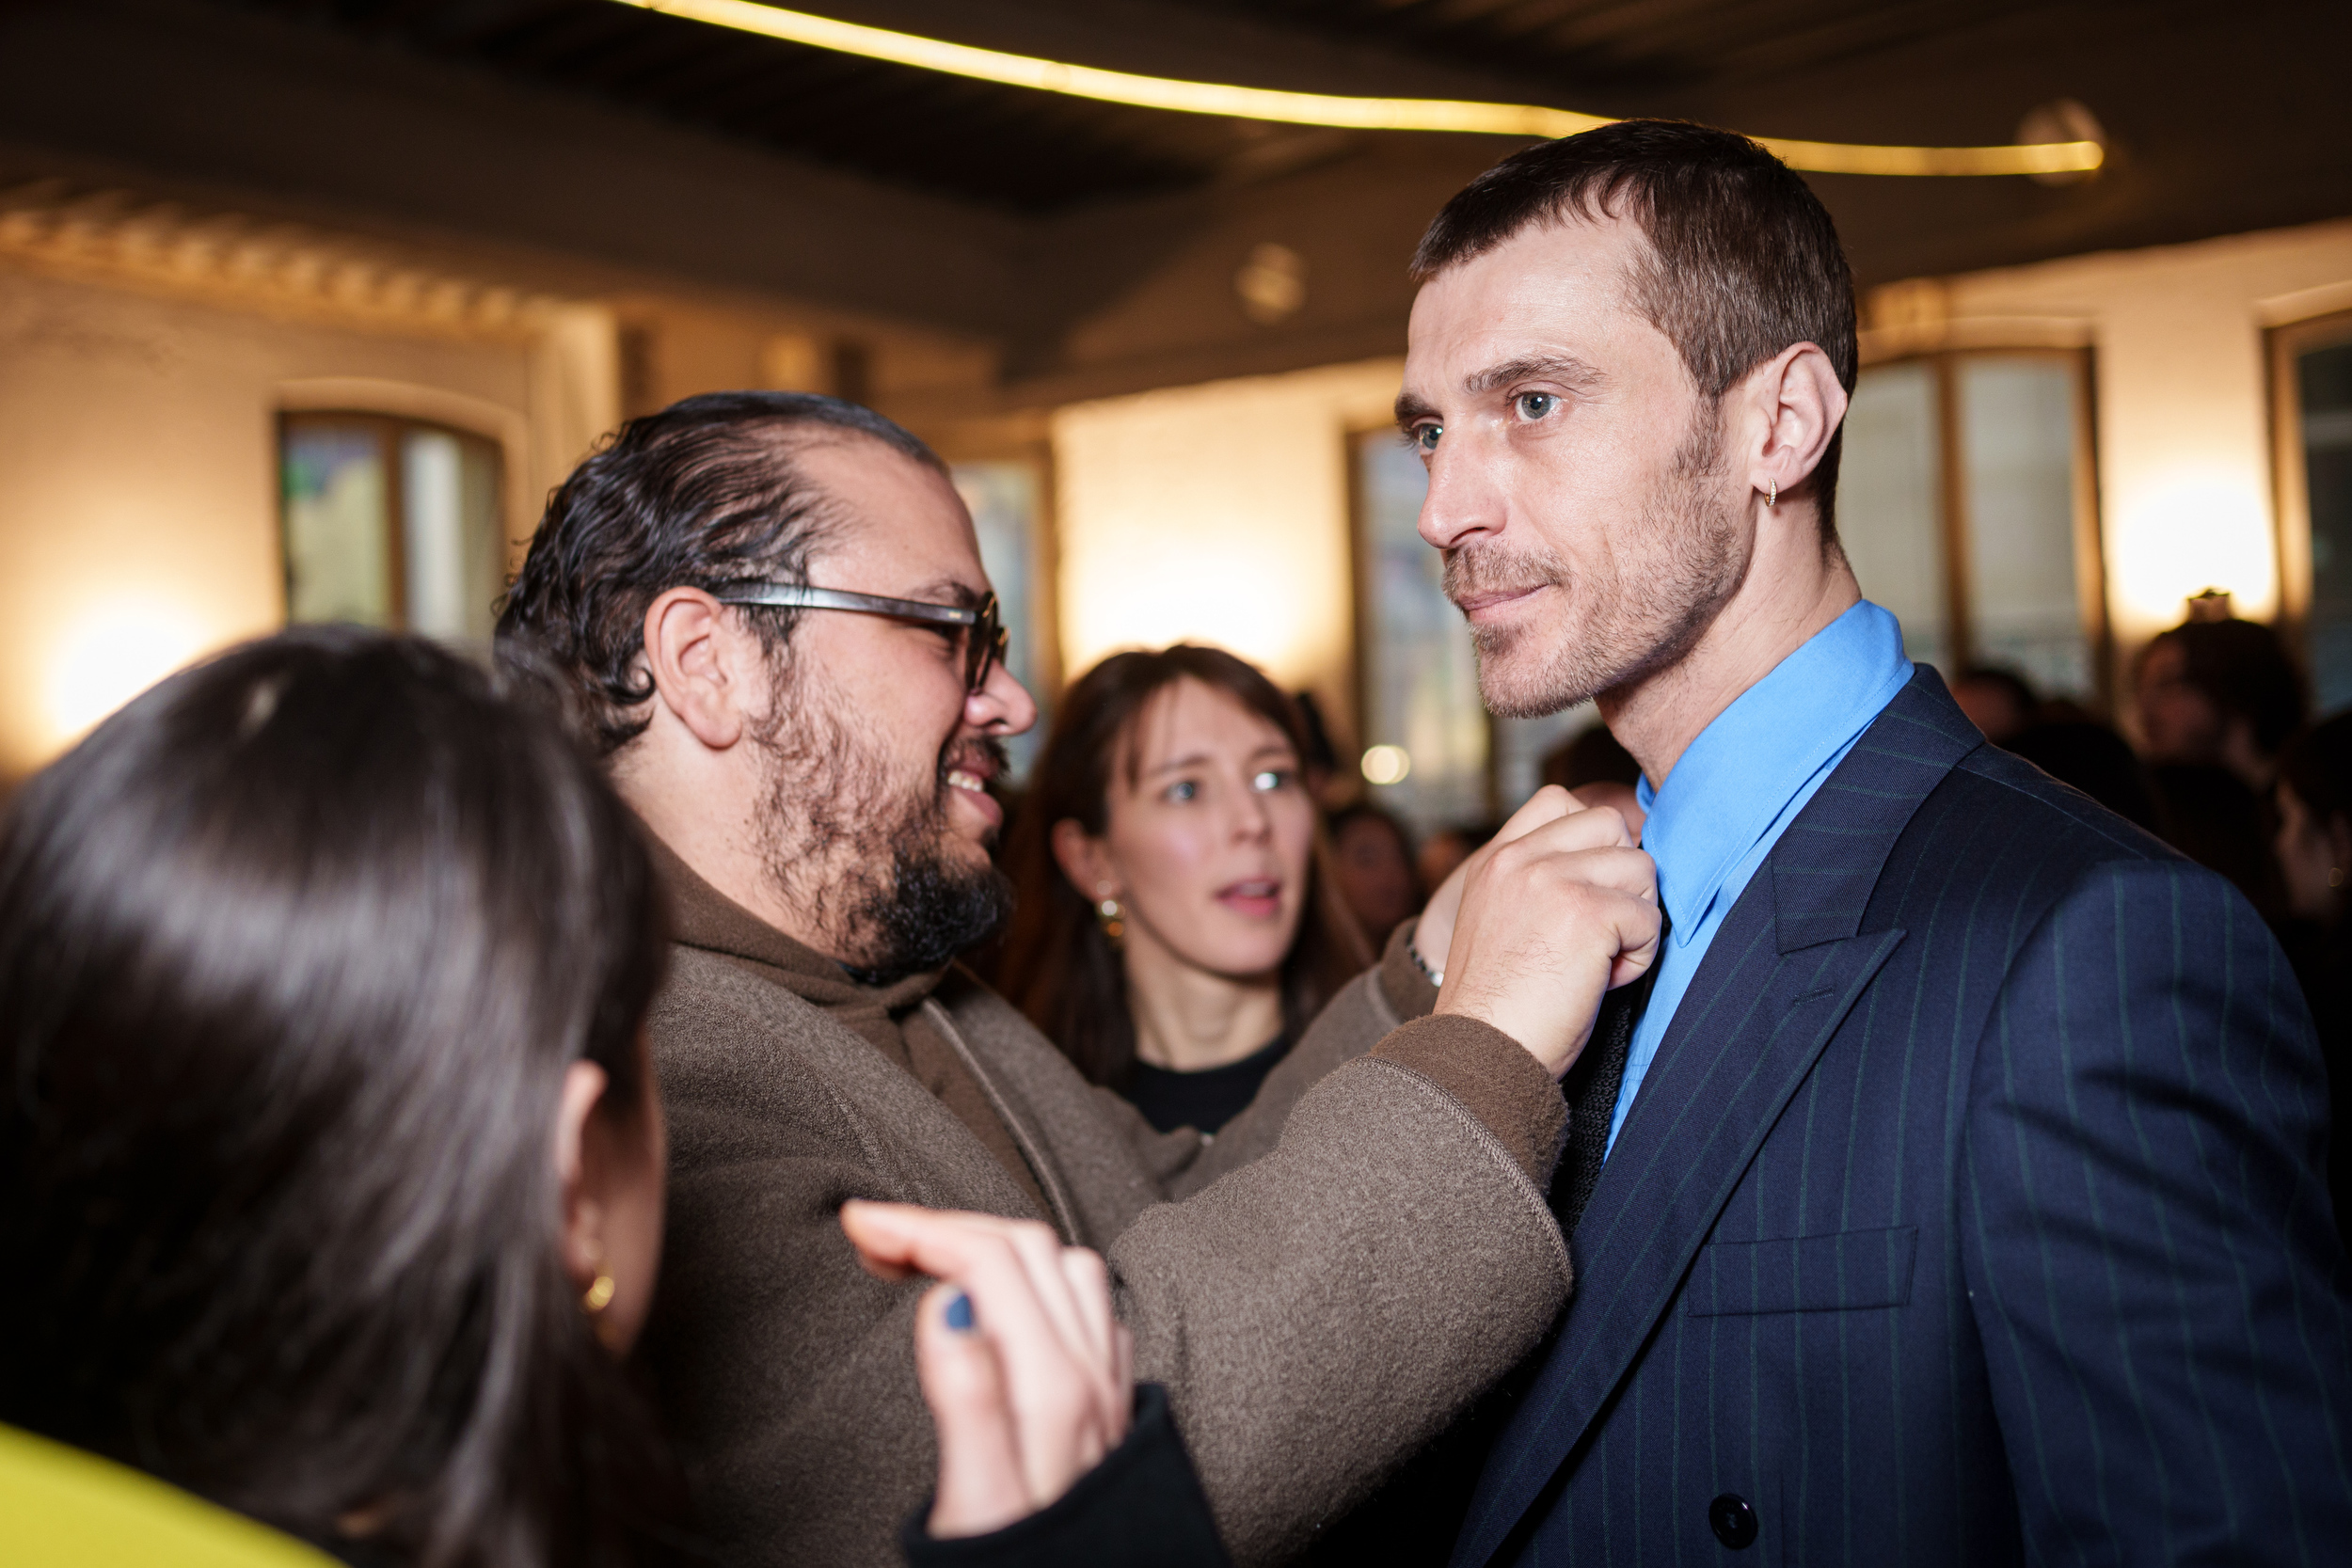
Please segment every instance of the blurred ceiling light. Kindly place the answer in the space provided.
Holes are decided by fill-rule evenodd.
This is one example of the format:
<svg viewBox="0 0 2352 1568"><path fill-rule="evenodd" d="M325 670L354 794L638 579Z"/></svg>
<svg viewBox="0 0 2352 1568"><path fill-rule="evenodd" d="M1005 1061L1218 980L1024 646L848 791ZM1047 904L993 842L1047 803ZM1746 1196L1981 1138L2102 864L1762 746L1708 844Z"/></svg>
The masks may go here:
<svg viewBox="0 0 2352 1568"><path fill-rule="evenodd" d="M1367 781L1376 785L1389 785L1400 783L1409 775L1412 765L1409 753L1403 747L1391 744L1379 744L1367 749L1360 759L1360 770Z"/></svg>
<svg viewBox="0 0 2352 1568"><path fill-rule="evenodd" d="M1085 67L944 41L739 0L616 0L621 4L841 53L987 81L1146 108L1347 129L1445 132L1550 138L1613 123L1613 119L1541 106L1444 100L1374 98L1306 93L1168 79ZM1796 169L1824 173L1964 176L2059 174L2097 169L2106 154L2096 139L1982 147L1879 146L1756 137L1758 142Z"/></svg>
<svg viewBox="0 0 2352 1568"><path fill-rule="evenodd" d="M177 606L155 600L124 600L106 603L70 626L52 646L43 693L45 712L54 743L63 748L126 703L202 651L207 640L202 626Z"/></svg>
<svg viewBox="0 0 2352 1568"><path fill-rule="evenodd" d="M1307 263L1297 252L1280 244L1266 243L1256 245L1234 277L1234 288L1248 317L1262 325L1275 325L1296 313L1305 302Z"/></svg>
<svg viewBox="0 0 2352 1568"><path fill-rule="evenodd" d="M2089 143L2105 149L2108 139L2099 121L2084 104L2071 98L2061 98L2030 109L2021 120L2015 136L2019 144L2031 145ZM2054 186L2076 183L2093 177L2098 167L2087 167L2031 171L2030 177L2036 183Z"/></svg>

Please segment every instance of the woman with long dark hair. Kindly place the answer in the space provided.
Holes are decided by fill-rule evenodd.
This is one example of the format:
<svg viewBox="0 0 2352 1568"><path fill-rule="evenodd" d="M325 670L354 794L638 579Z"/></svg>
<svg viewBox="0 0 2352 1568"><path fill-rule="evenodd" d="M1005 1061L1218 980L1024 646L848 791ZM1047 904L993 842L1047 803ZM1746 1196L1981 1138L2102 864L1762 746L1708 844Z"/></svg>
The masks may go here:
<svg viewBox="0 0 2352 1568"><path fill-rule="evenodd" d="M0 1119L0 1245L13 1281L0 1299L0 1418L137 1467L311 1542L376 1561L535 1565L642 1561L654 1554L672 1495L650 1422L612 1354L644 1318L660 1243L661 1130L638 1023L662 975L662 916L654 872L624 809L554 730L493 699L485 678L422 644L321 630L243 647L150 691L23 790L0 840L0 1054L12 1093Z"/></svg>
<svg viewBox="0 0 2352 1568"><path fill-rule="evenodd" d="M0 1497L10 1497L10 1560L291 1560L247 1526L233 1556L191 1498L156 1514L152 1481L98 1464L102 1455L357 1563L499 1568L648 1563L692 1552L675 1473L622 1360L649 1310L661 1238L664 1133L641 1025L664 970L663 898L630 815L551 719L498 696L485 674L428 643L320 628L246 645L174 677L134 703L24 789L0 830ZM918 1560L957 1536L955 1561L1053 1562L1053 1543L1145 1514L1195 1562L1222 1559L1162 1404L1141 1401L1130 1433L1126 1357L1100 1259L998 1219L851 1203L843 1224L878 1271L943 1275L917 1317L917 1364L942 1429L941 1493L908 1542Z"/></svg>
<svg viewBox="0 0 2352 1568"><path fill-rule="evenodd" d="M1315 805L1299 777L1305 739L1296 707L1257 669L1220 649L1181 643L1161 651L1119 653L1094 667L1065 693L1006 849L1017 904L999 988L1096 1083L1120 1090L1161 1130L1188 1125L1212 1133L1249 1103L1268 1072L1336 990L1372 958L1328 872Z"/></svg>

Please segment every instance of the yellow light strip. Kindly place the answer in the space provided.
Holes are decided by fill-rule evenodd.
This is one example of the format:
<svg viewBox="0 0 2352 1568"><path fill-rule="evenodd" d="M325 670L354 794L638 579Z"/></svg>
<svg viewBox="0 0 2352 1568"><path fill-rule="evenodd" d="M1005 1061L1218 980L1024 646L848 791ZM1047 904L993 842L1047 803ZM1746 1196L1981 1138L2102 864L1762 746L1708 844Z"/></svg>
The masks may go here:
<svg viewBox="0 0 2352 1568"><path fill-rule="evenodd" d="M975 79L1146 108L1269 121L1352 129L1444 132L1551 138L1615 122L1610 119L1541 106L1442 100L1370 98L1296 92L1168 79L1079 66L944 41L739 0L616 0L621 4L832 51ZM1990 176L2077 172L2097 169L2105 151L2096 141L1975 147L1876 146L1756 137L1757 141L1792 167L1812 172L1881 175Z"/></svg>

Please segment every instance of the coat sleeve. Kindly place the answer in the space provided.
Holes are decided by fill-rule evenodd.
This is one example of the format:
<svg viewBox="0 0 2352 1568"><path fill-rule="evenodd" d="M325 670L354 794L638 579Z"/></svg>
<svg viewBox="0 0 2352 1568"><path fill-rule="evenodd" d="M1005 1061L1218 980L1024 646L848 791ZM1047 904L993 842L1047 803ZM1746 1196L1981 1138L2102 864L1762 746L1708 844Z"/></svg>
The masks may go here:
<svg viewBox="0 0 2352 1568"><path fill-rule="evenodd" d="M1544 1198L1519 1156L1454 1098L1412 1067L1378 1054L1333 1069L1298 1100L1273 1151L1184 1201L1148 1209L1107 1251L1122 1315L1135 1336L1136 1376L1165 1384L1227 1544L1241 1564L1284 1561L1364 1497L1535 1345L1567 1300L1569 1257Z"/></svg>
<svg viewBox="0 0 2352 1568"><path fill-rule="evenodd" d="M2344 1259L2321 1180L2326 1086L2310 1019L2283 956L2241 895L2213 874L2180 861L2102 864L2084 876L2019 947L1974 1056L1957 1199L1963 1267L2032 1561L2309 1563L2333 1559L2352 1538L2352 1324Z"/></svg>
<svg viewBox="0 0 2352 1568"><path fill-rule="evenodd" d="M1276 1146L1292 1112L1309 1089L1339 1067L1367 1053L1400 1024L1427 1015L1436 1003L1436 990L1415 968L1405 948L1416 922L1407 922L1395 931L1380 962L1342 988L1317 1015L1295 1047L1272 1071L1250 1104L1212 1139L1184 1129L1159 1134L1128 1102L1108 1089L1098 1090L1106 1115L1118 1121L1168 1197L1182 1198L1263 1156Z"/></svg>

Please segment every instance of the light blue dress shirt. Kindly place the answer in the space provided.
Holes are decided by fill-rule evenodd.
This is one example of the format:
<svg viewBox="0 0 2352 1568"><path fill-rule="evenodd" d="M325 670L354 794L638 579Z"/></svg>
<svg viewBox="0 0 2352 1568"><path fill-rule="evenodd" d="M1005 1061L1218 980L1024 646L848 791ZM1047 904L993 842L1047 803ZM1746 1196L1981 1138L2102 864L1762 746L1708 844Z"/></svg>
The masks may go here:
<svg viewBox="0 0 2352 1568"><path fill-rule="evenodd" d="M1636 792L1646 816L1641 843L1656 861L1660 896L1672 925L1648 1001L1632 1037L1608 1137L1610 1152L1684 994L1725 917L1778 840L1872 721L1913 676L1897 619L1883 609L1863 600L1811 638L1716 717L1681 755L1659 789L1643 780Z"/></svg>

